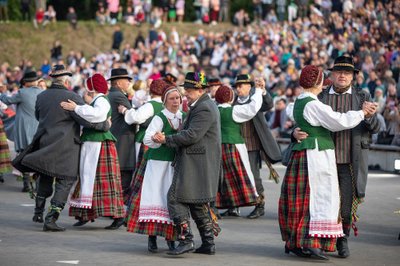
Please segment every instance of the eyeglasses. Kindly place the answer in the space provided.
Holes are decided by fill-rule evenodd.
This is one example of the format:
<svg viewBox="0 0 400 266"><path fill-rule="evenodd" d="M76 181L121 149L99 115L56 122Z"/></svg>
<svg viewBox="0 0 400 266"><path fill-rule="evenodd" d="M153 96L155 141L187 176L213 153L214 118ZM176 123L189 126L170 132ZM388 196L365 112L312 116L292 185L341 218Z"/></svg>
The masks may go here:
<svg viewBox="0 0 400 266"><path fill-rule="evenodd" d="M332 73L336 73L338 76L343 75L348 76L349 75L353 75L353 72L349 71L335 71Z"/></svg>

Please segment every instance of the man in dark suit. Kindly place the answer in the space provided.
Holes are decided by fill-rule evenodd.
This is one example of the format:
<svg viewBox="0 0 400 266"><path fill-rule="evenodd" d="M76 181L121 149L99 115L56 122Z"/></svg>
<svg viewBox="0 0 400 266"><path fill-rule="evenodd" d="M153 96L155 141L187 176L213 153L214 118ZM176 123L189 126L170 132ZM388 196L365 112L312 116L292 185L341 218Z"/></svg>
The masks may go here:
<svg viewBox="0 0 400 266"><path fill-rule="evenodd" d="M337 239L337 248L339 256L345 258L350 255L347 241L352 227L357 232L355 225L357 218L356 212L358 205L364 200L366 188L368 171L368 151L371 139L371 135L379 131L380 126L375 113L371 113L356 127L350 130L341 131L332 134L335 145L335 151L339 182L341 199L341 214L343 227L343 231L346 236ZM331 73L330 79L332 80L333 84L321 92L319 96L320 101L331 106L334 111L344 113L350 110L361 110L362 106L365 101L371 101L370 94L360 89L352 86L352 82L359 71L355 69L352 57L346 56L341 56L335 59L333 68L329 69ZM293 136L300 141L307 137L307 134L296 129Z"/></svg>
<svg viewBox="0 0 400 266"><path fill-rule="evenodd" d="M193 235L190 228L189 213L195 221L202 240L202 245L194 252L204 254L215 254L214 231L216 224L212 222L210 203L215 202L219 183L221 164L221 145L220 118L218 108L205 91L206 81L203 73L196 72L187 72L183 86L190 108L182 129L178 134L168 136L158 133L153 137L155 141L177 149L177 153L175 161L175 171L172 183L168 193L168 207L170 215L177 227L179 239L179 244L176 249L167 254L172 255L179 255L194 250Z"/></svg>
<svg viewBox="0 0 400 266"><path fill-rule="evenodd" d="M108 79L111 83L111 87L108 96L111 107L111 119L112 123L111 128L111 133L115 136L117 140L115 144L117 149L121 172L122 189L125 197L131 182L136 161L135 152L135 140L136 124L128 125L124 119L124 115L118 112L118 106L121 105L128 109L132 108L131 104L127 97L126 92L130 84L131 77L128 74L127 70L123 68L117 68L111 70L111 77Z"/></svg>
<svg viewBox="0 0 400 266"><path fill-rule="evenodd" d="M36 222L43 223L43 215L46 199L53 194L53 183L55 177L55 191L51 201L51 205L44 221L43 231L62 231L66 230L55 223L64 207L72 186L77 179L79 166L80 138L80 125L106 131L109 127L106 122L94 126L81 118L74 112L65 111L60 105L61 102L71 100L83 106L84 102L79 95L68 90L67 87L70 86L70 77L72 73L66 70L64 65L55 65L50 75L53 79L50 88L38 95L35 107L35 115L39 123L37 131L32 142L36 148L32 150L26 147L27 153L23 154L22 165L30 169L29 172L38 172L40 176L36 200L35 214L32 221Z"/></svg>
<svg viewBox="0 0 400 266"><path fill-rule="evenodd" d="M260 175L260 167L262 159L268 160L270 164L281 160L281 151L267 124L266 120L263 113L269 110L273 107L273 103L271 95L267 92L263 96L263 103L261 108L254 118L242 124L242 135L245 140L246 147L248 151L249 158L251 169L255 180L256 190L259 195L255 209L246 218L254 219L264 215L265 213L265 198L264 189ZM234 103L239 105L248 103L251 101L250 97L253 92L254 82L248 74L237 76L235 84L238 96ZM230 209L223 215L234 216L239 216L238 210ZM265 86L265 84L263 83L258 86Z"/></svg>

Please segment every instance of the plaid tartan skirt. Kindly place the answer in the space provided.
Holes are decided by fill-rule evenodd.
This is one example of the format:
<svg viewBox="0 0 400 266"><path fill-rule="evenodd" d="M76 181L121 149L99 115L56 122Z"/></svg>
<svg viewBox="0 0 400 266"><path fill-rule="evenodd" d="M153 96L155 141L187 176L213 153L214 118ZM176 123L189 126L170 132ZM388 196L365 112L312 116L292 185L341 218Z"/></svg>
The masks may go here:
<svg viewBox="0 0 400 266"><path fill-rule="evenodd" d="M218 192L216 200L216 207L223 209L233 207L250 206L256 204L257 196L255 186L251 182L248 176L238 150L235 144L222 144L223 180Z"/></svg>
<svg viewBox="0 0 400 266"><path fill-rule="evenodd" d="M126 219L127 225L127 231L130 232L148 235L155 236L156 235L165 237L168 240L177 240L177 234L174 226L170 224L159 223L155 222L138 222L142 186L147 163L147 160L143 159L139 167L135 171L134 179L131 193L130 197L128 201L128 207Z"/></svg>
<svg viewBox="0 0 400 266"><path fill-rule="evenodd" d="M93 220L101 216L106 217L121 218L125 217L120 171L117 152L113 141L106 140L102 142L94 185L92 207L91 209L78 208L74 207L70 207L69 212L69 216L74 216L78 219L85 221ZM80 192L78 183L73 194Z"/></svg>
<svg viewBox="0 0 400 266"><path fill-rule="evenodd" d="M0 174L11 172L12 170L10 155L9 147L7 141L7 137L5 133L4 128L3 122L0 118Z"/></svg>
<svg viewBox="0 0 400 266"><path fill-rule="evenodd" d="M281 193L279 201L279 207L278 211L279 217L279 223L281 232L282 240L285 241L288 248L293 248L297 247L302 248L320 248L326 251L336 251L336 238L329 238L309 237L309 227L310 215L309 210L310 194L310 190L308 182L308 178L307 157L306 150L302 151L294 151L288 165L281 189Z"/></svg>
<svg viewBox="0 0 400 266"><path fill-rule="evenodd" d="M140 168L139 167L144 157L145 152L148 150L148 146L147 146L142 143L141 144L139 150L136 164L136 168Z"/></svg>
<svg viewBox="0 0 400 266"><path fill-rule="evenodd" d="M131 198L130 195L132 195L133 188L134 186L136 173L138 169L139 169L141 164L144 159L144 155L147 150L148 150L148 146L147 146L142 143L141 142L140 146L136 163L135 168L131 182L131 184L127 191L124 195L124 201L125 205L129 206Z"/></svg>

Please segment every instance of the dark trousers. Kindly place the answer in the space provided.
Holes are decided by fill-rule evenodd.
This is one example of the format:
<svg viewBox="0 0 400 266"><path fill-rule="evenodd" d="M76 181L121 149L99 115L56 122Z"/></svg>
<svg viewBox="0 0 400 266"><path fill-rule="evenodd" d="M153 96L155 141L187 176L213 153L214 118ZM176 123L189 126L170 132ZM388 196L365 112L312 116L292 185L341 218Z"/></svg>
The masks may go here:
<svg viewBox="0 0 400 266"><path fill-rule="evenodd" d="M261 158L260 151L258 150L256 151L248 151L249 160L251 169L252 172L254 177L256 189L258 194L260 195L264 192L264 188L262 182L262 180L260 176L260 168Z"/></svg>
<svg viewBox="0 0 400 266"><path fill-rule="evenodd" d="M168 207L169 213L171 217L174 221L176 225L178 225L185 221L189 221L190 217L191 216L195 222L198 228L202 227L206 223L210 223L211 219L209 214L205 205L209 203L200 203L196 204L192 203L184 203L180 202L176 199L175 192L175 183L174 181L170 188L167 197Z"/></svg>
<svg viewBox="0 0 400 266"><path fill-rule="evenodd" d="M337 166L340 194L341 206L341 213L344 233L348 236L350 235L351 223L352 208L353 194L353 190L352 173L350 169L350 164L338 164Z"/></svg>
<svg viewBox="0 0 400 266"><path fill-rule="evenodd" d="M121 170L121 183L124 196L127 194L125 193L129 193L132 179L133 175L133 170Z"/></svg>
<svg viewBox="0 0 400 266"><path fill-rule="evenodd" d="M50 197L53 193L53 183L55 178L55 191L53 196L51 200L51 205L62 208L65 206L68 196L73 185L75 181L74 179L64 179L56 178L42 174L40 176L38 189L37 192L37 196L40 197L46 198Z"/></svg>

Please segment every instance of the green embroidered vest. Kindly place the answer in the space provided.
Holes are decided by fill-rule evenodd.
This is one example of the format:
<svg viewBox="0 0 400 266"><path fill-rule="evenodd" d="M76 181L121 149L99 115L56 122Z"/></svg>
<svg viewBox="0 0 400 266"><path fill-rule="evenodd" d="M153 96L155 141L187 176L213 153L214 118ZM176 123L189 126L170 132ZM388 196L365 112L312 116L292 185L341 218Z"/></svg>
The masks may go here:
<svg viewBox="0 0 400 266"><path fill-rule="evenodd" d="M318 143L318 148L320 151L330 149L334 149L334 144L329 130L324 128L320 126L316 127L309 124L304 118L304 109L307 103L314 100L316 100L311 97L307 97L302 99L297 99L294 105L294 111L293 109L294 118L296 122L298 127L300 127L302 131L308 133L308 137L304 140L294 145L293 150L297 151L309 149L315 149L316 147L315 142L316 138Z"/></svg>
<svg viewBox="0 0 400 266"><path fill-rule="evenodd" d="M163 108L163 104L162 103L150 100L149 102L152 106L154 111L154 115L147 119L144 123L139 126L139 130L137 132L135 136L135 142L142 143L145 133L146 130L151 121L151 120L156 114L160 113Z"/></svg>
<svg viewBox="0 0 400 266"><path fill-rule="evenodd" d="M88 128L83 128L81 139L83 142L88 141L97 142L101 142L107 140L116 141L116 139L110 131L105 132L94 130L96 129ZM105 96L101 96L97 98L89 105L93 106L96 101L101 97L104 97L108 102L108 98ZM108 119L111 115L111 107L108 113L107 116Z"/></svg>
<svg viewBox="0 0 400 266"><path fill-rule="evenodd" d="M241 124L234 121L232 117L233 107L228 107L224 108L222 107L218 107L220 113L221 127L221 133L222 143L225 144L241 144L245 143L245 141L241 134Z"/></svg>
<svg viewBox="0 0 400 266"><path fill-rule="evenodd" d="M163 144L158 148L149 148L145 154L144 153L144 158L147 160L170 161L173 161L175 157L175 148L172 148L168 147L164 144ZM162 131L166 136L171 135L177 133L179 129L174 129L170 124L167 117L165 116L163 112L160 112L156 115L161 118L163 123L163 127ZM183 121L185 114L186 113L183 113L182 120Z"/></svg>

